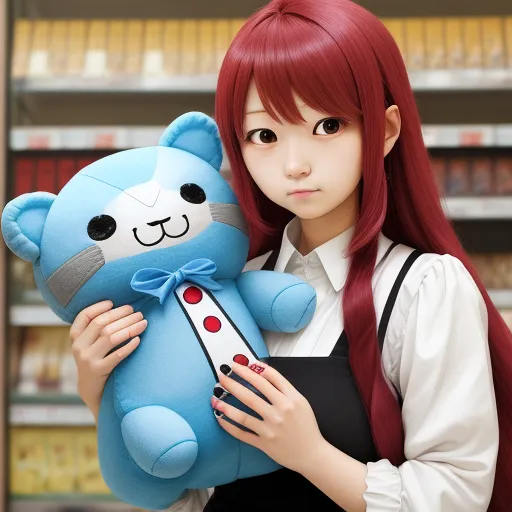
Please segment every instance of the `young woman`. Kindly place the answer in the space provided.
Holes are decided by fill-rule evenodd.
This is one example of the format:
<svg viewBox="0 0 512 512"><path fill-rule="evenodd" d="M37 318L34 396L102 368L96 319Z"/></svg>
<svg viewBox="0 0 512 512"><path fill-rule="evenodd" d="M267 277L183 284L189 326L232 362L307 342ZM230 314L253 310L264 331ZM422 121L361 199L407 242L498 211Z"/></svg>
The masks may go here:
<svg viewBox="0 0 512 512"><path fill-rule="evenodd" d="M232 43L221 69L216 99L216 117L233 173L233 185L250 227L252 260L246 268L267 268L299 275L317 291L317 310L311 323L297 334L264 333L272 359L260 375L231 361L229 366L268 398L268 403L227 376L222 376L221 385L262 416L258 421L212 395L212 405L220 426L232 435L263 450L284 467L277 472L217 487L209 500L206 491L193 491L170 509L193 512L204 511L305 510L472 512L509 510L512 500L511 461L512 337L477 276L443 212L434 174L422 138L420 122L404 64L394 40L377 18L350 0L274 0L250 18ZM111 303L100 303L80 313L71 329L82 398L97 416L104 381L114 366L136 349L146 321L127 307L111 310ZM111 347L133 338L127 345L105 358ZM243 431L225 419L247 426L252 432Z"/></svg>

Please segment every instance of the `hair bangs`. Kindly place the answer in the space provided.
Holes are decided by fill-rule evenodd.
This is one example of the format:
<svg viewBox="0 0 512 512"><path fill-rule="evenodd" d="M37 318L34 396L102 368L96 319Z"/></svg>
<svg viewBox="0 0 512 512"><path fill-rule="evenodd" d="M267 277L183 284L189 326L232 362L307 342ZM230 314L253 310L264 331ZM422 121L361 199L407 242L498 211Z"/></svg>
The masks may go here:
<svg viewBox="0 0 512 512"><path fill-rule="evenodd" d="M235 129L239 138L243 137L243 129L246 97L251 80L253 79L264 108L273 119L278 122L282 120L296 124L304 121L295 101L294 94L310 108L352 122L358 121L362 114L356 84L348 60L336 42L322 27L297 15L279 12L265 18L248 33L243 43L246 49L243 55L238 53L238 71L235 83L234 111L236 112Z"/></svg>

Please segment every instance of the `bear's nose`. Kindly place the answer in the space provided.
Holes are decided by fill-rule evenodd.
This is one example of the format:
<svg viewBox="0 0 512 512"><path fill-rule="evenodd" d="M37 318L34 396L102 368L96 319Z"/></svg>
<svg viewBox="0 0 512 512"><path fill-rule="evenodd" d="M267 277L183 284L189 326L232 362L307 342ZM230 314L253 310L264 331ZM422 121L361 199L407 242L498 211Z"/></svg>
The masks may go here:
<svg viewBox="0 0 512 512"><path fill-rule="evenodd" d="M155 181L150 181L125 190L125 193L129 195L138 201L145 205L150 207L154 206L158 198L161 188L159 184Z"/></svg>

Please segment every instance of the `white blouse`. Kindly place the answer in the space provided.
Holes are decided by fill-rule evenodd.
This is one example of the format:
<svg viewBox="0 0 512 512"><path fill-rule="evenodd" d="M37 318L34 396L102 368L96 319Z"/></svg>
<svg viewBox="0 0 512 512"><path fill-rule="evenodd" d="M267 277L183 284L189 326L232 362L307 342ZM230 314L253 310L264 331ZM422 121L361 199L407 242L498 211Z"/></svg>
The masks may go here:
<svg viewBox="0 0 512 512"><path fill-rule="evenodd" d="M498 448L498 422L487 336L487 313L485 303L473 279L459 260L449 255L423 254L414 262L401 287L389 323L383 346L382 360L385 376L392 382L403 398L402 418L405 432L404 450L407 461L397 468L386 459L367 465L366 491L364 495L368 512L478 512L487 510L492 493ZM343 256L353 232L351 228L303 257L297 250L300 237L300 221L294 218L285 230L275 270L296 275L314 287L317 294L317 307L312 321L297 334L263 332L271 356L329 356L343 329L342 292L348 272L348 259ZM411 250L402 246L396 247L385 260L381 260L392 242L381 234L373 284L374 300L378 322L399 268L396 263L403 260L403 252ZM174 512L201 512L212 490L191 491L188 496L168 510ZM269 253L249 261L244 270L260 269L268 257Z"/></svg>

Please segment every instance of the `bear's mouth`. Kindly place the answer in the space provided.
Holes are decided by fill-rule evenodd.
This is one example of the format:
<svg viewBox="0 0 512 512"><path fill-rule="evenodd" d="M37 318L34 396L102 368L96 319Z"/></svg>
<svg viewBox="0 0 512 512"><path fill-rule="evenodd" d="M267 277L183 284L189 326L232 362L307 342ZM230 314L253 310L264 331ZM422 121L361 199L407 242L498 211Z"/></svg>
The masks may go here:
<svg viewBox="0 0 512 512"><path fill-rule="evenodd" d="M186 226L183 232L177 235L172 235L167 233L165 229L164 224L171 220L171 216L164 219L150 222L146 225L153 227L160 226L162 232L160 237L156 242L146 243L141 241L137 235L137 228L133 228L134 237L138 243L146 247L154 246L160 243L166 237L175 239L183 236L189 231L190 225L188 219L186 215L182 215L182 218L186 221Z"/></svg>

